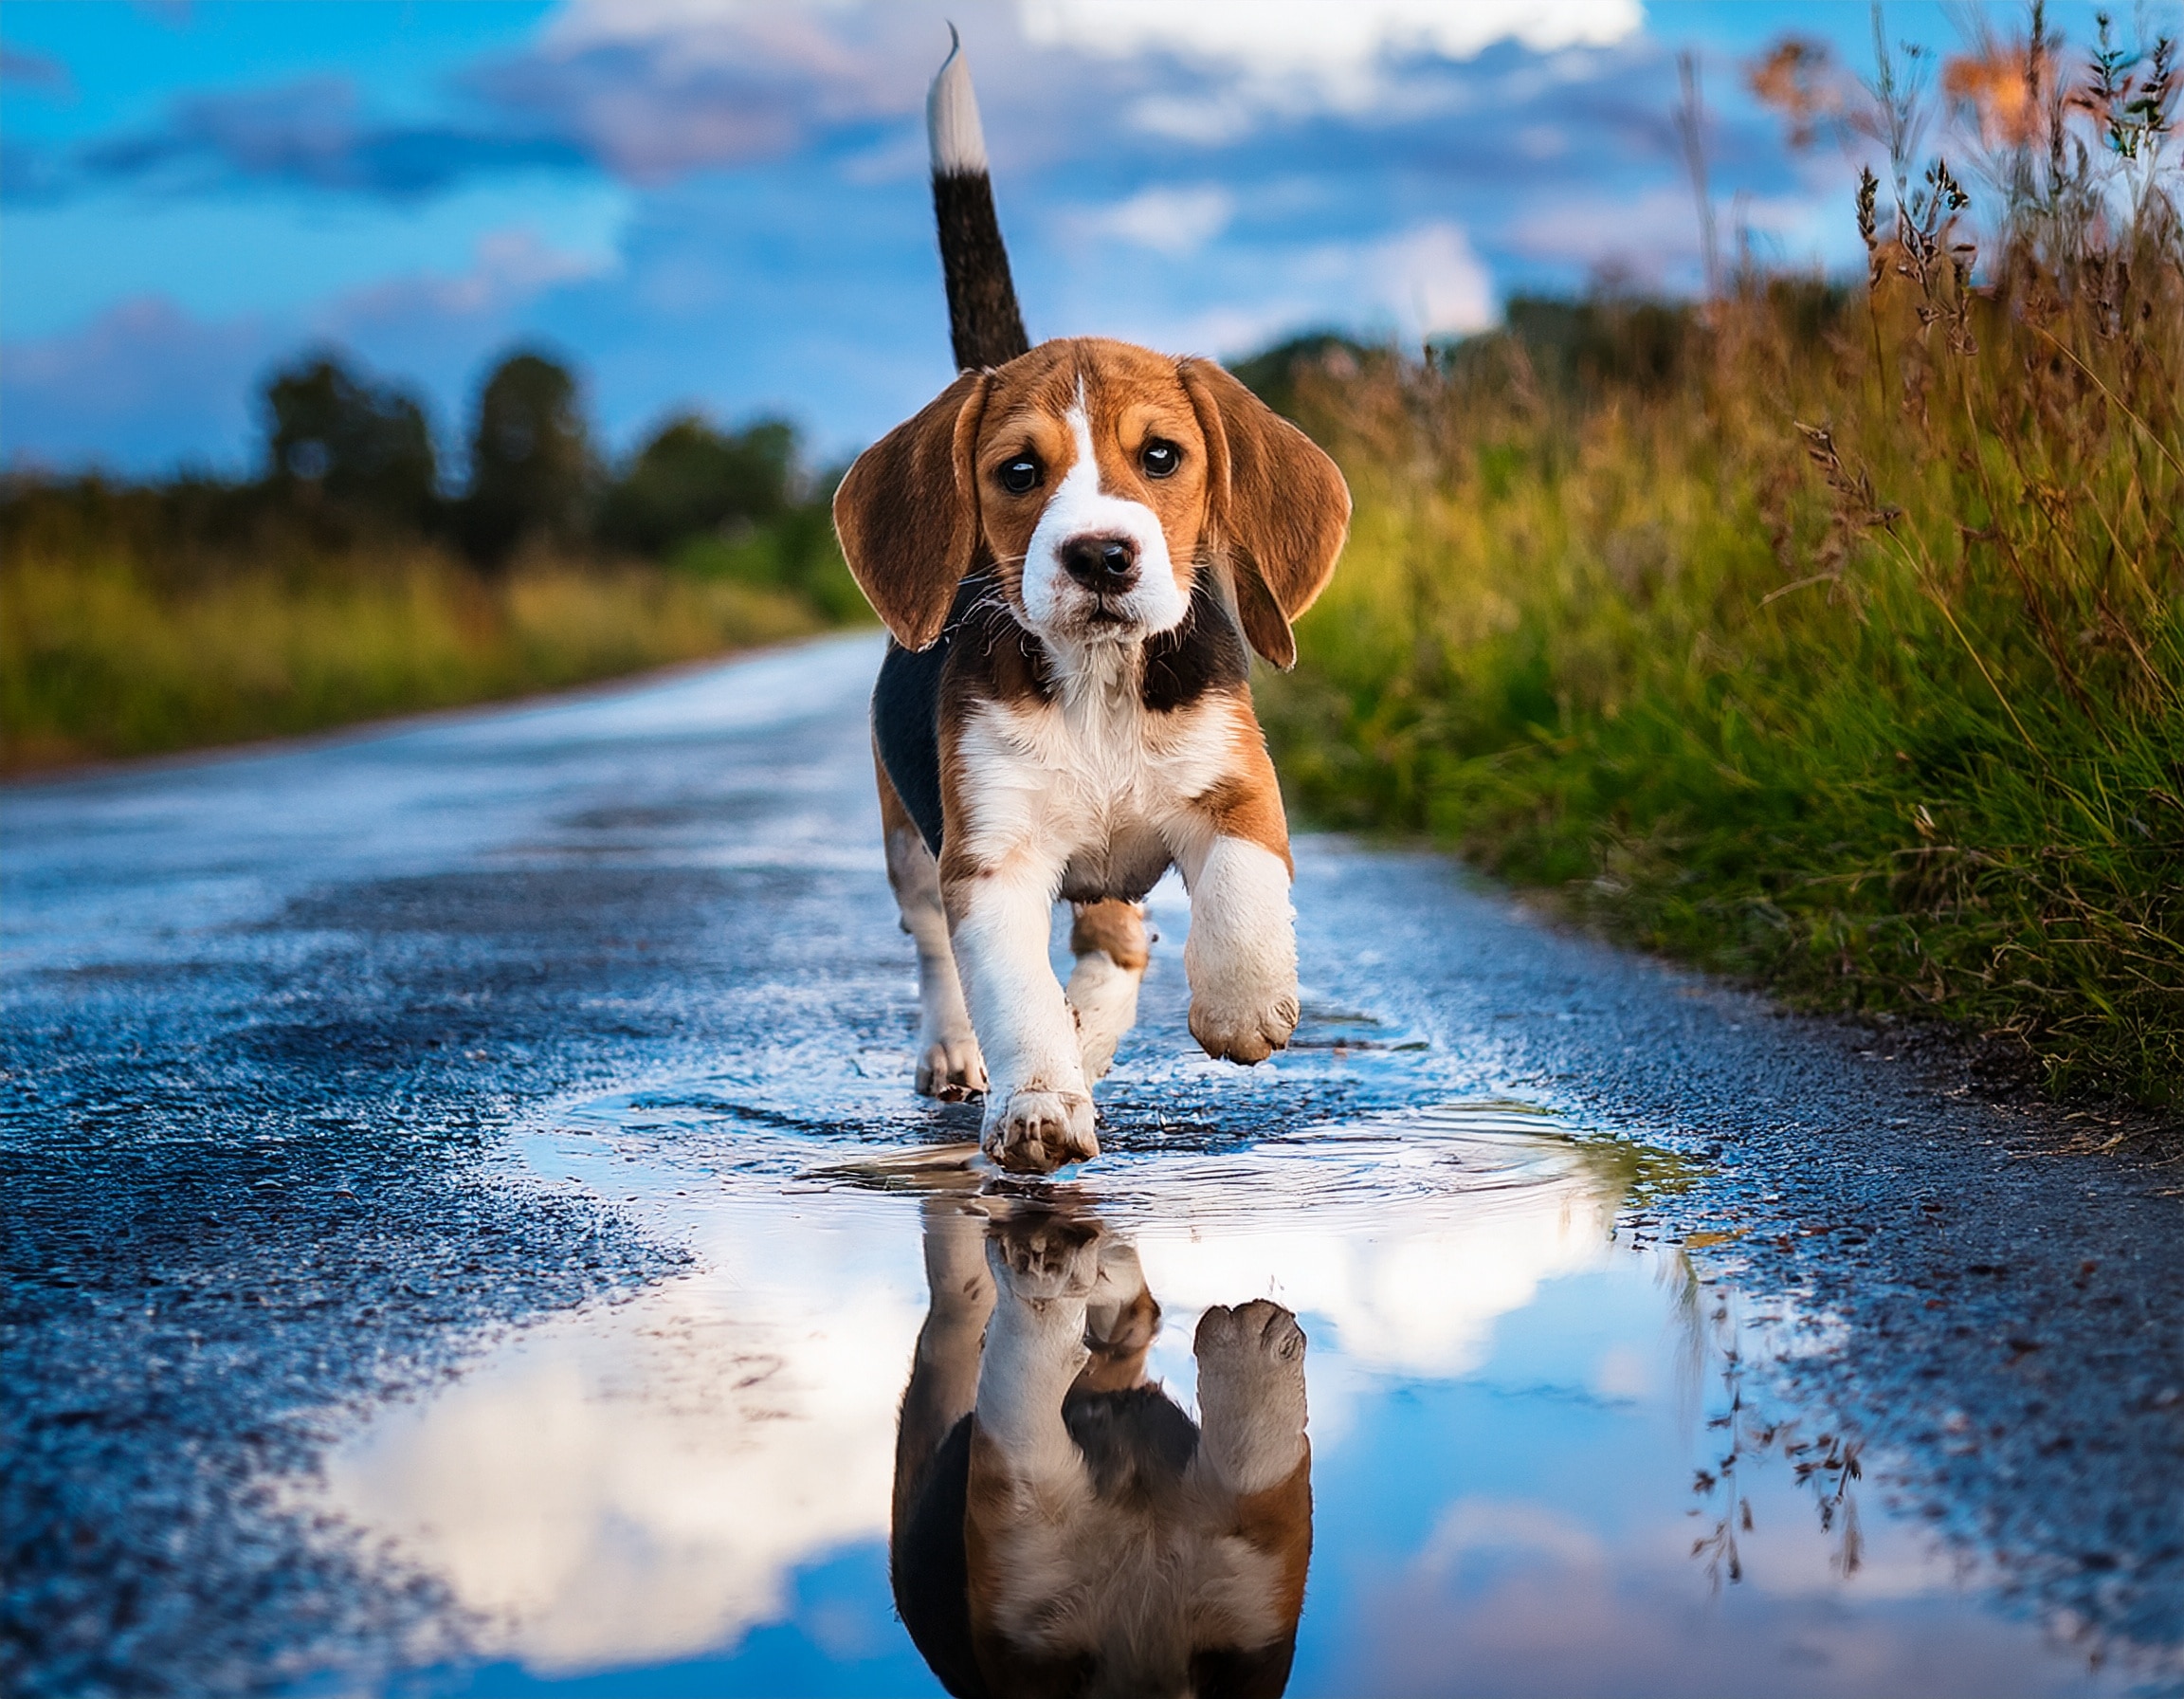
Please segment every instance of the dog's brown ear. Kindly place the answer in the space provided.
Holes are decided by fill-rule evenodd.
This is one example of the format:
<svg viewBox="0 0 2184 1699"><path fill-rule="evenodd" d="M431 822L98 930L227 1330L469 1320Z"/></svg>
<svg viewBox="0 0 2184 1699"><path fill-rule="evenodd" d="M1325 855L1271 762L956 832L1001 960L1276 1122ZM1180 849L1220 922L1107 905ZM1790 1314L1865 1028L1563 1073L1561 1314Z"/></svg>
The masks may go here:
<svg viewBox="0 0 2184 1699"><path fill-rule="evenodd" d="M1297 658L1291 623L1312 604L1331 577L1347 531L1351 509L1350 492L1336 464L1300 429L1271 411L1230 374L1210 360L1186 359L1178 367L1206 439L1209 452L1209 521L1215 548L1225 554L1232 569L1239 613L1252 649L1285 670Z"/></svg>
<svg viewBox="0 0 2184 1699"><path fill-rule="evenodd" d="M973 457L989 382L984 373L965 373L919 413L882 438L854 462L834 495L833 519L845 558L859 586L897 641L912 650L926 649L939 636L959 584L973 565L979 536L979 515Z"/></svg>

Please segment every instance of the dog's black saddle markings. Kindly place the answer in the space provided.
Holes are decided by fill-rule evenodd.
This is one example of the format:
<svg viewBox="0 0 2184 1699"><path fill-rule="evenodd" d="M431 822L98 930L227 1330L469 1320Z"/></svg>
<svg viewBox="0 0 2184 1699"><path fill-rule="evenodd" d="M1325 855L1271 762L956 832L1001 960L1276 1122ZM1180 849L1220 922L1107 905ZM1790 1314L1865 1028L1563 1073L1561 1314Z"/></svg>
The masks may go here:
<svg viewBox="0 0 2184 1699"><path fill-rule="evenodd" d="M880 761L933 855L939 856L943 835L938 725L944 676L951 655L958 645L985 659L1002 642L1021 644L1041 699L1050 694L1042 657L1000 602L991 580L979 574L963 581L939 639L925 649L913 651L890 641L872 697L872 721ZM1188 706L1210 689L1238 687L1248 680L1249 656L1236 618L1208 571L1198 572L1186 617L1174 629L1146 641L1140 698L1148 711L1167 713Z"/></svg>
<svg viewBox="0 0 2184 1699"><path fill-rule="evenodd" d="M1189 705L1211 689L1237 689L1247 685L1251 660L1237 615L1219 589L1212 571L1201 566L1194 579L1190 606L1183 620L1172 630L1155 635L1145 643L1140 696L1144 706L1153 712L1172 712Z"/></svg>
<svg viewBox="0 0 2184 1699"><path fill-rule="evenodd" d="M937 729L937 712L941 675L951 646L951 632L946 630L926 650L911 651L890 640L872 698L871 710L877 750L887 777L918 827L929 850L937 858L940 850L942 812Z"/></svg>
<svg viewBox="0 0 2184 1699"><path fill-rule="evenodd" d="M980 596L992 586L984 576L967 577L959 589L939 638L923 650L909 650L890 638L872 698L871 710L876 747L888 778L917 826L930 852L937 858L941 849L943 813L938 746L938 713L944 669L958 633L970 622Z"/></svg>

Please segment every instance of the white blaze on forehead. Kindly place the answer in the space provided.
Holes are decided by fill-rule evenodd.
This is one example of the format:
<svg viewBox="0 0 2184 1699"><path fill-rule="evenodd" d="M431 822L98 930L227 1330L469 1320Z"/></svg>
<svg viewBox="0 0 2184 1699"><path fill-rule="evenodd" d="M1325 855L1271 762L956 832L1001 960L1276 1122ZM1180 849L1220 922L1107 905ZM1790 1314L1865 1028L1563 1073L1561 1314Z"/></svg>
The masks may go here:
<svg viewBox="0 0 2184 1699"><path fill-rule="evenodd" d="M1073 446L1073 460L1048 499L1027 550L1022 589L1025 610L1033 627L1055 636L1071 634L1062 629L1089 608L1093 595L1069 576L1061 557L1068 544L1083 538L1118 536L1129 539L1138 546L1138 577L1128 594L1108 597L1108 605L1142 635L1171 630L1182 620L1188 605L1177 584L1160 519L1146 504L1103 491L1081 380L1076 402L1064 416Z"/></svg>

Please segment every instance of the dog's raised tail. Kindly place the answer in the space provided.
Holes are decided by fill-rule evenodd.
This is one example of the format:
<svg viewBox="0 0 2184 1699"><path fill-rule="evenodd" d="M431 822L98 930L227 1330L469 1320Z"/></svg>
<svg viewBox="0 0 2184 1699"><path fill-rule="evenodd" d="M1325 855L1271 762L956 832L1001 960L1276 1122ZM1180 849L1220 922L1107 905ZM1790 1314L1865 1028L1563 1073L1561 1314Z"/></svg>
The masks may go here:
<svg viewBox="0 0 2184 1699"><path fill-rule="evenodd" d="M927 111L934 198L946 285L954 356L961 371L999 366L1029 350L995 210L982 128L970 75L954 25L950 26L952 48L931 85Z"/></svg>

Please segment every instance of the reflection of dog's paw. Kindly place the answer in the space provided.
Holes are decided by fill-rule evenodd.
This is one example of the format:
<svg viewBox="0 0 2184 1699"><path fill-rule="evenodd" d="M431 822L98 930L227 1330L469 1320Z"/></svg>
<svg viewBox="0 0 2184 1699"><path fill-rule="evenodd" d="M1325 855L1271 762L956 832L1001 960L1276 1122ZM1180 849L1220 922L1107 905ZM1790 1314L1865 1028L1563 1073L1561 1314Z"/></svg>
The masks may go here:
<svg viewBox="0 0 2184 1699"><path fill-rule="evenodd" d="M1016 1091L997 1113L991 1108L982 1142L986 1153L1005 1170L1044 1175L1068 1162L1089 1160L1099 1154L1091 1098L1081 1092L1025 1089Z"/></svg>
<svg viewBox="0 0 2184 1699"><path fill-rule="evenodd" d="M1229 1376L1254 1376L1301 1379L1306 1340L1293 1311L1263 1298L1235 1307L1212 1306L1201 1317L1193 1346L1203 1373L1217 1372Z"/></svg>
<svg viewBox="0 0 2184 1699"><path fill-rule="evenodd" d="M1306 1416L1304 1373L1305 1337L1292 1311L1264 1299L1234 1307L1215 1306L1203 1315L1195 1336L1204 1452L1222 1476L1238 1492L1261 1491L1284 1480L1301 1458Z"/></svg>
<svg viewBox="0 0 2184 1699"><path fill-rule="evenodd" d="M1217 992L1193 996L1189 1015L1190 1031L1210 1057L1251 1066L1286 1047L1301 1014L1299 994L1294 981L1262 997L1229 997Z"/></svg>
<svg viewBox="0 0 2184 1699"><path fill-rule="evenodd" d="M1084 1299L1091 1293L1100 1273L1101 1234L1096 1223L1038 1211L1010 1217L994 1225L988 1233L987 1255L995 1278L1015 1298L1035 1302L1058 1298Z"/></svg>
<svg viewBox="0 0 2184 1699"><path fill-rule="evenodd" d="M924 1039L916 1069L915 1087L917 1093L948 1102L960 1102L986 1089L988 1081L981 1052L975 1037L967 1032L957 1034L940 1033Z"/></svg>

